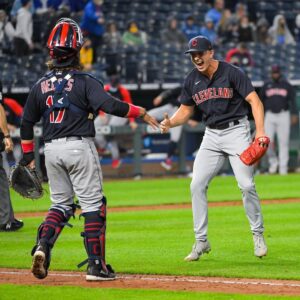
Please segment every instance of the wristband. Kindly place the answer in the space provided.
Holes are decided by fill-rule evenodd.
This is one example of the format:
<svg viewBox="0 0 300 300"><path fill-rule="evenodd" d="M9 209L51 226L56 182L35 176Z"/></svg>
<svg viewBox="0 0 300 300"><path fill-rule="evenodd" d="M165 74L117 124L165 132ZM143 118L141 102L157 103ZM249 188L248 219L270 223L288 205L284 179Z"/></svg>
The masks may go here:
<svg viewBox="0 0 300 300"><path fill-rule="evenodd" d="M131 118L136 118L140 117L140 108L137 106L130 104L129 105L129 110L127 114L127 115L128 118L133 117Z"/></svg>
<svg viewBox="0 0 300 300"><path fill-rule="evenodd" d="M21 148L22 146L23 153L27 153L35 151L34 150L34 143L32 142L30 143L21 143Z"/></svg>
<svg viewBox="0 0 300 300"><path fill-rule="evenodd" d="M5 138L11 138L10 134L8 134L3 137Z"/></svg>

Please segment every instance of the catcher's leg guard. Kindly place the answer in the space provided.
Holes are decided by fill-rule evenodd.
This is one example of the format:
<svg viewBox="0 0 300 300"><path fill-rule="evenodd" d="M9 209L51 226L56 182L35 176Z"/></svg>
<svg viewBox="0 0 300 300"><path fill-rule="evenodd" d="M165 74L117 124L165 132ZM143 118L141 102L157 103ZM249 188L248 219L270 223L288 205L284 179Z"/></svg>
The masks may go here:
<svg viewBox="0 0 300 300"><path fill-rule="evenodd" d="M51 250L65 225L72 227L73 226L67 223L71 216L73 216L76 209L76 206L70 208L70 210L66 210L59 208L51 208L48 213L46 217L44 222L40 225L38 229L36 245L33 248L31 254L33 258L31 271L36 278L41 279L45 278L47 276L51 258Z"/></svg>
<svg viewBox="0 0 300 300"><path fill-rule="evenodd" d="M87 273L86 280L111 280L115 279L115 275L113 270L110 265L106 265L105 258L105 244L106 222L106 201L104 197L102 206L100 207L100 211L83 213L82 215L85 217L85 223L84 232L81 233L81 236L84 237L84 244L88 257L89 258L77 266L80 267L86 263L88 263Z"/></svg>

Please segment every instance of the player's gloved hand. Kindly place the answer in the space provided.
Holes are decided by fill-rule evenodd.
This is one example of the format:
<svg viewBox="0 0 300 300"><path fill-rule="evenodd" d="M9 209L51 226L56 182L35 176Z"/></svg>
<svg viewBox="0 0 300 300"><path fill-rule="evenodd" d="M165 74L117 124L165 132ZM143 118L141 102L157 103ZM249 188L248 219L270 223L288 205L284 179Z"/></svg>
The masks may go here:
<svg viewBox="0 0 300 300"><path fill-rule="evenodd" d="M22 166L28 166L33 160L34 162L34 152L29 152L27 153L23 153L23 156L19 163Z"/></svg>
<svg viewBox="0 0 300 300"><path fill-rule="evenodd" d="M160 125L160 129L161 133L168 133L168 132L171 127L171 123L169 117L167 113L165 113L164 115L164 119L165 120L161 121Z"/></svg>

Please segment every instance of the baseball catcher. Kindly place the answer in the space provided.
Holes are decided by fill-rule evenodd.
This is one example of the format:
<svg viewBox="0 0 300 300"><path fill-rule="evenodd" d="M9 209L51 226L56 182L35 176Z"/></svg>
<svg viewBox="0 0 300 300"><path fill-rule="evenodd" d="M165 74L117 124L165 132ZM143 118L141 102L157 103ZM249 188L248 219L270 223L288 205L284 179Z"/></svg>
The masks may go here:
<svg viewBox="0 0 300 300"><path fill-rule="evenodd" d="M266 136L262 136L264 137L259 137L255 139L251 145L245 150L244 150L240 156L241 161L245 164L249 166L254 164L259 161L261 157L265 154L268 148L270 141L270 139Z"/></svg>
<svg viewBox="0 0 300 300"><path fill-rule="evenodd" d="M36 172L36 170L26 166L20 165L18 165L12 169L9 180L11 186L17 193L26 198L35 199L37 199L43 196L43 190L40 179L39 178Z"/></svg>

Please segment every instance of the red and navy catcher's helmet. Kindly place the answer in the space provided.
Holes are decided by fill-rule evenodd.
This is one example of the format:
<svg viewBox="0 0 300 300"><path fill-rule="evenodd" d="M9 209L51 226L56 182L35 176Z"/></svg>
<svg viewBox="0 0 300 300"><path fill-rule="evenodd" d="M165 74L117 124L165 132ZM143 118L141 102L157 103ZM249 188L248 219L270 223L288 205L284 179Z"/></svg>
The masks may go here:
<svg viewBox="0 0 300 300"><path fill-rule="evenodd" d="M50 57L56 61L60 65L68 65L77 54L80 50L83 44L83 38L81 30L79 26L76 22L71 19L67 18L61 18L56 24L52 30L49 36L47 44L48 50L49 48Z"/></svg>

